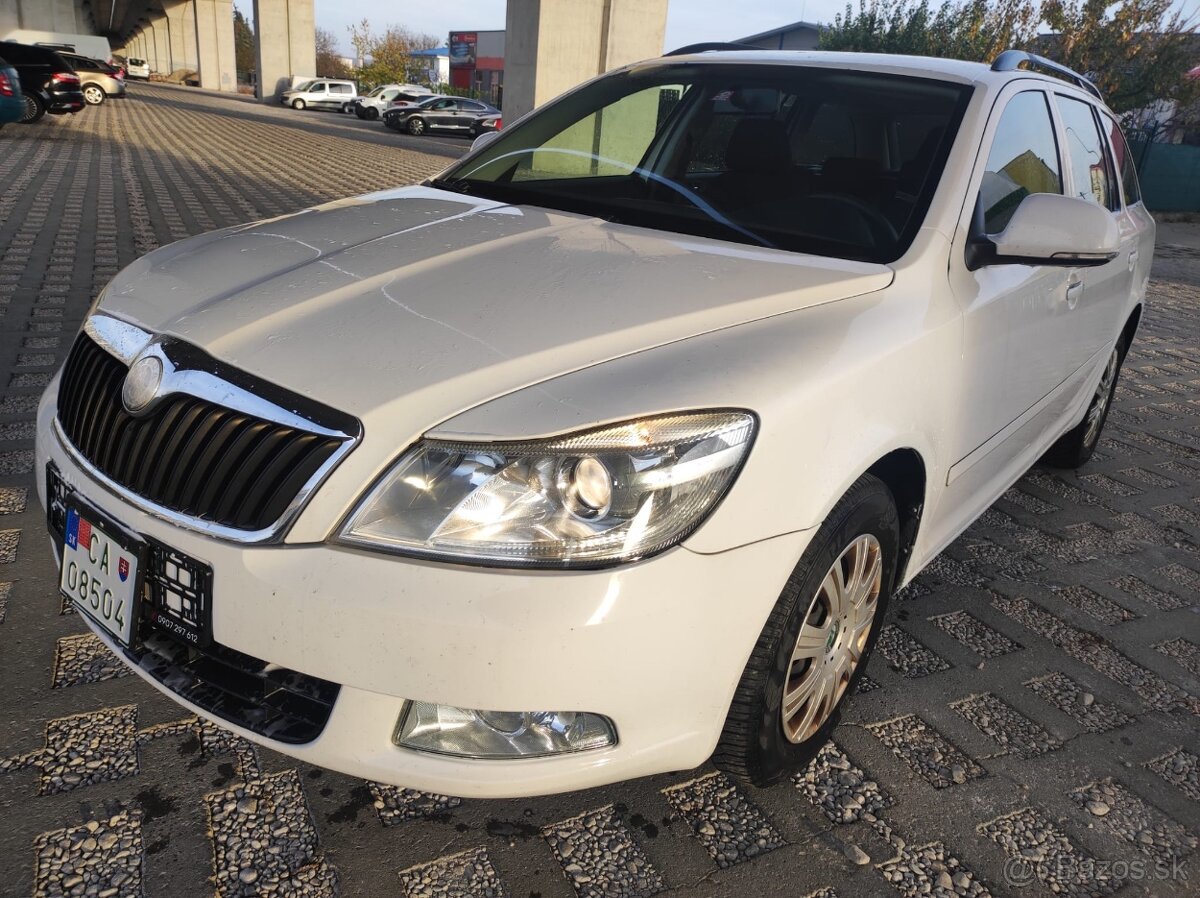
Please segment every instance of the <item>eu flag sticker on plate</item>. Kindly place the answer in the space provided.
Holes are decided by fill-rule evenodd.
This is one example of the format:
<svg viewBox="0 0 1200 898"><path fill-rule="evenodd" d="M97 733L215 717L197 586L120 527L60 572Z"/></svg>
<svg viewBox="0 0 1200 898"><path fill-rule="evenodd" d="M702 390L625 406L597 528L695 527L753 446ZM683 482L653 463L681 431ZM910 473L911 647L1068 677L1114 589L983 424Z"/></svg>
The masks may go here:
<svg viewBox="0 0 1200 898"><path fill-rule="evenodd" d="M72 509L68 511L67 521L65 535L65 543L72 551L78 548L78 531L80 518L77 512Z"/></svg>

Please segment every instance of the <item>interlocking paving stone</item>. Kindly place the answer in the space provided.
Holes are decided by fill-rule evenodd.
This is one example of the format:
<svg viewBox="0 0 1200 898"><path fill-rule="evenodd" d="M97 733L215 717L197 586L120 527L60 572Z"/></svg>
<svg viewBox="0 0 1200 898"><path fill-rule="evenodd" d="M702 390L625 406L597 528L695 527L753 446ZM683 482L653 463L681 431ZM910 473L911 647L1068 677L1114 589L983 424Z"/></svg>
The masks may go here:
<svg viewBox="0 0 1200 898"><path fill-rule="evenodd" d="M409 868L398 873L405 898L508 898L509 893L502 883L485 847L478 847Z"/></svg>
<svg viewBox="0 0 1200 898"><path fill-rule="evenodd" d="M1068 654L1134 691L1150 707L1167 712L1193 709L1197 707L1196 700L1185 691L1124 656L1098 635L1074 628L1039 606L1026 599L1012 599L996 595L992 602L994 607L1048 639Z"/></svg>
<svg viewBox="0 0 1200 898"><path fill-rule="evenodd" d="M963 609L953 612L929 617L931 622L976 653L985 658L997 657L1020 650L1021 646Z"/></svg>
<svg viewBox="0 0 1200 898"><path fill-rule="evenodd" d="M1059 510L1059 507L1043 500L1038 497L1016 487L1012 487L1002 495L1003 499L1016 505L1026 511L1036 515L1043 515L1052 513Z"/></svg>
<svg viewBox="0 0 1200 898"><path fill-rule="evenodd" d="M1176 787L1193 800L1200 802L1200 756L1182 747L1177 747L1171 751L1146 763L1145 766Z"/></svg>
<svg viewBox="0 0 1200 898"><path fill-rule="evenodd" d="M980 833L989 837L1000 846L1013 862L1005 865L1006 878L1015 885L1025 885L1037 878L1052 892L1072 898L1103 898L1116 892L1124 883L1092 858L1075 847L1073 842L1040 811L1032 807L1026 807L984 823L977 828Z"/></svg>
<svg viewBox="0 0 1200 898"><path fill-rule="evenodd" d="M953 702L949 705L1001 747L1027 759L1058 749L1063 743L1033 721L1023 715L992 693L984 693Z"/></svg>
<svg viewBox="0 0 1200 898"><path fill-rule="evenodd" d="M1175 594L1163 591L1154 587L1135 576L1129 575L1113 581L1109 584L1123 593L1162 611L1169 611L1187 607L1188 603Z"/></svg>
<svg viewBox="0 0 1200 898"><path fill-rule="evenodd" d="M664 891L666 883L638 845L629 830L621 823L611 805L544 827L542 833L579 898L641 898Z"/></svg>
<svg viewBox="0 0 1200 898"><path fill-rule="evenodd" d="M911 768L916 773L936 788L941 789L985 775L985 770L941 734L915 715L905 715L890 720L867 724L867 728Z"/></svg>
<svg viewBox="0 0 1200 898"><path fill-rule="evenodd" d="M906 898L918 898L931 895L937 898L950 898L955 895L970 898L990 898L991 892L958 858L952 855L940 840L919 846L911 847L905 844L894 857L876 865L877 872Z"/></svg>
<svg viewBox="0 0 1200 898"><path fill-rule="evenodd" d="M277 891L308 896L337 896L338 872L317 855L318 836L306 803L297 770L286 770L243 782L223 791L210 793L205 798L213 847L216 889L221 898L239 898Z"/></svg>
<svg viewBox="0 0 1200 898"><path fill-rule="evenodd" d="M1168 488L1176 486L1176 481L1154 471L1139 467L1132 467L1119 470L1122 476L1139 482L1147 486L1157 488Z"/></svg>
<svg viewBox="0 0 1200 898"><path fill-rule="evenodd" d="M1200 574L1190 568L1178 563L1171 563L1155 570L1155 574L1171 581L1189 590L1189 594L1193 596L1200 594Z"/></svg>
<svg viewBox="0 0 1200 898"><path fill-rule="evenodd" d="M142 872L144 847L141 829L141 811L135 807L80 825L43 833L34 839L35 868L33 897L38 898L66 898L70 896L105 896L109 898L132 898L143 894Z"/></svg>
<svg viewBox="0 0 1200 898"><path fill-rule="evenodd" d="M60 688L128 676L132 673L129 667L116 658L97 636L89 633L60 638L57 642L52 680L52 688Z"/></svg>
<svg viewBox="0 0 1200 898"><path fill-rule="evenodd" d="M1125 622L1137 618L1134 613L1093 590L1077 585L1054 589L1054 596L1103 623L1111 625Z"/></svg>
<svg viewBox="0 0 1200 898"><path fill-rule="evenodd" d="M913 636L894 624L888 624L881 630L875 647L888 661L891 668L901 673L908 678L918 678L949 669L951 664L927 648Z"/></svg>
<svg viewBox="0 0 1200 898"><path fill-rule="evenodd" d="M1128 842L1159 864L1169 867L1174 859L1181 858L1196 848L1197 838L1188 834L1184 827L1149 805L1123 785L1110 777L1072 791L1070 796L1096 824Z"/></svg>
<svg viewBox="0 0 1200 898"><path fill-rule="evenodd" d="M1181 637L1153 646L1158 652L1171 658L1195 676L1200 678L1200 646Z"/></svg>
<svg viewBox="0 0 1200 898"><path fill-rule="evenodd" d="M44 747L34 763L39 769L39 794L43 795L69 791L97 783L118 780L139 773L139 760L137 744L137 705L128 705L79 714L47 721Z"/></svg>
<svg viewBox="0 0 1200 898"><path fill-rule="evenodd" d="M1045 676L1028 681L1024 684L1040 697L1080 723L1091 733L1103 732L1121 727L1131 723L1132 719L1114 706L1098 701L1093 694L1088 692L1078 683L1062 672L1054 672Z"/></svg>
<svg viewBox="0 0 1200 898"><path fill-rule="evenodd" d="M0 413L5 415L12 414L31 413L36 411L40 398L37 394L25 395L5 395L0 400Z"/></svg>
<svg viewBox="0 0 1200 898"><path fill-rule="evenodd" d="M825 744L803 772L792 776L793 785L837 825L859 821L866 814L877 814L892 803L891 797L882 790L877 781L868 778L861 768L853 764L844 751L831 741Z"/></svg>
<svg viewBox="0 0 1200 898"><path fill-rule="evenodd" d="M662 793L674 810L687 821L695 835L719 867L724 868L749 860L783 846L785 842L763 813L722 773L714 773L664 789Z"/></svg>
<svg viewBox="0 0 1200 898"><path fill-rule="evenodd" d="M373 805L383 826L392 826L408 820L432 817L443 813L459 806L463 802L460 798L423 792L369 781L367 785L374 799Z"/></svg>

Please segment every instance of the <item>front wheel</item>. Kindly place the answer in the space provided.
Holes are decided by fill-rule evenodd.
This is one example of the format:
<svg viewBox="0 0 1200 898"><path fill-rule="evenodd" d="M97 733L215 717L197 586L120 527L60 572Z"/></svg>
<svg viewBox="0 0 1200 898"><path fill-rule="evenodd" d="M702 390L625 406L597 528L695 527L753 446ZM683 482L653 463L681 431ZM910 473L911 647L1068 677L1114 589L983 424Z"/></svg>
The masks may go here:
<svg viewBox="0 0 1200 898"><path fill-rule="evenodd" d="M24 124L30 124L39 121L46 113L46 108L42 101L34 94L28 93L24 95L25 111L19 121Z"/></svg>
<svg viewBox="0 0 1200 898"><path fill-rule="evenodd" d="M726 772L760 786L776 782L786 771L798 769L812 759L836 724L845 701L861 677L878 635L894 581L899 544L899 520L891 491L876 477L864 474L834 507L794 570L769 617L739 682L713 761Z"/></svg>
<svg viewBox="0 0 1200 898"><path fill-rule="evenodd" d="M102 104L106 98L105 91L97 85L93 84L88 84L83 89L84 99L88 105L96 106Z"/></svg>
<svg viewBox="0 0 1200 898"><path fill-rule="evenodd" d="M366 110L366 118L371 121L377 120L380 115L379 111L375 107L371 107Z"/></svg>
<svg viewBox="0 0 1200 898"><path fill-rule="evenodd" d="M1091 458L1097 446L1110 409L1124 355L1122 346L1119 341L1111 353L1083 420L1073 429L1061 437L1044 455L1043 460L1048 466L1069 469L1081 467Z"/></svg>
<svg viewBox="0 0 1200 898"><path fill-rule="evenodd" d="M408 133L414 136L420 136L426 131L426 124L423 119L415 117L408 120L407 127Z"/></svg>
<svg viewBox="0 0 1200 898"><path fill-rule="evenodd" d="M303 110L306 108L306 104L304 100L300 99L294 99L291 105L293 109L298 110Z"/></svg>

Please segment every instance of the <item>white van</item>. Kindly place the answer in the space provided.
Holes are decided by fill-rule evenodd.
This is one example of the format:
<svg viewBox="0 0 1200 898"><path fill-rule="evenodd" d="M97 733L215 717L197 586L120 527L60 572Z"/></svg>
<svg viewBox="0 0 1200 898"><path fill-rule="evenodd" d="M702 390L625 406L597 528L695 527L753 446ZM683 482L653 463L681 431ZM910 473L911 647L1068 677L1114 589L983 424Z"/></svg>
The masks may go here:
<svg viewBox="0 0 1200 898"><path fill-rule="evenodd" d="M345 107L358 95L353 81L326 79L314 79L300 84L282 93L280 99L282 104L300 110L310 107L334 109L338 111L345 111Z"/></svg>
<svg viewBox="0 0 1200 898"><path fill-rule="evenodd" d="M150 67L147 61L143 59L132 57L126 57L125 61L126 75L130 79L137 79L148 80L151 73Z"/></svg>

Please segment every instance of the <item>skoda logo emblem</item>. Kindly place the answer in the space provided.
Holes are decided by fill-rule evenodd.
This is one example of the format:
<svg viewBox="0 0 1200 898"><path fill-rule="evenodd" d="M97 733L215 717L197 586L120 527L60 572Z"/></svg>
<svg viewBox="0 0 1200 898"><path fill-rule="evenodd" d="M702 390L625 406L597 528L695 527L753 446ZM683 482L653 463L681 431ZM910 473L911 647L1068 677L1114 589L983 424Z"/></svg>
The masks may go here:
<svg viewBox="0 0 1200 898"><path fill-rule="evenodd" d="M144 410L157 398L163 379L163 365L160 359L154 356L145 356L134 363L126 373L121 392L122 403L127 411L134 414Z"/></svg>

